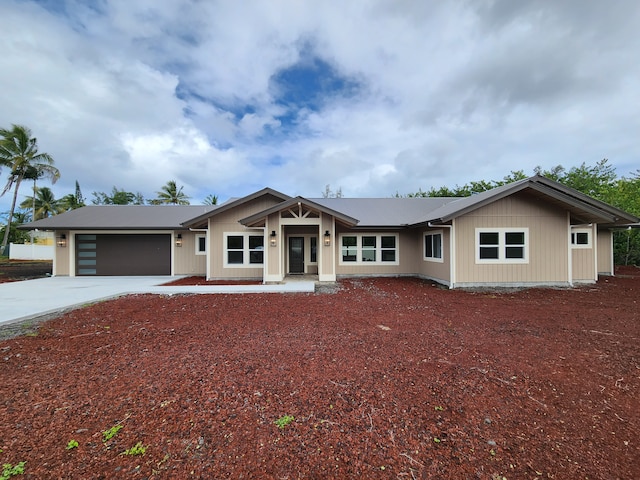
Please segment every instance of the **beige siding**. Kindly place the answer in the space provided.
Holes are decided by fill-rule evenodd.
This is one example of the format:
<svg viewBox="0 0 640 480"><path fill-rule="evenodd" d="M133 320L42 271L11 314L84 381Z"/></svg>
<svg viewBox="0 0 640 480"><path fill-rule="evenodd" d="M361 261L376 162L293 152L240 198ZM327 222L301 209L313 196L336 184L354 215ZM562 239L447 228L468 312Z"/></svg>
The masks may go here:
<svg viewBox="0 0 640 480"><path fill-rule="evenodd" d="M209 246L211 253L209 260L209 272L210 278L217 279L263 279L263 268L243 267L224 267L224 261L225 246L224 241L224 234L228 232L236 233L251 232L258 234L263 233L263 229L249 229L240 224L238 220L267 209L281 201L269 195L264 196L243 204L214 216L213 221L209 222L210 235ZM280 234L278 236L278 245L282 243ZM267 237L265 244L265 249L269 248Z"/></svg>
<svg viewBox="0 0 640 480"><path fill-rule="evenodd" d="M449 284L451 280L450 276L451 262L451 249L450 245L451 233L451 229L446 227L438 228L437 228L416 231L415 248L419 253L419 258L417 262L417 273L421 276L435 280L445 284ZM442 262L427 260L424 258L425 250L424 235L432 232L438 232L442 233Z"/></svg>
<svg viewBox="0 0 640 480"><path fill-rule="evenodd" d="M60 231L59 232L55 232L56 236L60 236L61 234L65 234L67 239L67 247L61 247L57 246L57 242L53 244L55 245L55 250L52 274L55 276L70 276L70 252L74 252L75 246L69 231Z"/></svg>
<svg viewBox="0 0 640 480"><path fill-rule="evenodd" d="M594 248L572 248L572 272L573 281L579 282L592 281L595 279Z"/></svg>
<svg viewBox="0 0 640 480"><path fill-rule="evenodd" d="M174 247L174 275L205 275L206 271L206 255L196 255L196 235L206 233L204 232L179 232L182 236L182 247Z"/></svg>
<svg viewBox="0 0 640 480"><path fill-rule="evenodd" d="M597 267L598 273L606 275L613 275L614 271L612 248L612 232L607 230L597 232Z"/></svg>
<svg viewBox="0 0 640 480"><path fill-rule="evenodd" d="M336 260L336 275L341 276L396 275L416 275L419 267L418 266L422 259L419 255L421 250L416 249L416 236L415 232L411 230L391 231L380 231L376 230L368 231L353 231L342 227L337 229L337 234L333 246L333 250ZM369 265L365 264L340 264L341 254L341 241L340 239L342 234L367 235L367 234L384 235L389 235L398 234L398 240L396 254L399 261L398 265L386 265L379 263Z"/></svg>
<svg viewBox="0 0 640 480"><path fill-rule="evenodd" d="M279 213L273 213L268 217L265 230L266 230L268 238L272 231L276 231L276 246L271 246L265 247L266 251L265 259L266 265L266 278L273 278L281 281L283 268L282 265L283 259L282 230L280 226Z"/></svg>
<svg viewBox="0 0 640 480"><path fill-rule="evenodd" d="M334 266L337 262L337 258L335 252L337 241L336 235L334 233L334 221L332 216L323 213L321 216L321 224L319 230L320 235L318 249L318 267L320 279L335 280L336 270L335 272ZM331 233L329 246L325 246L324 241L324 234L327 230Z"/></svg>
<svg viewBox="0 0 640 480"><path fill-rule="evenodd" d="M500 200L456 219L456 285L495 284L564 283L569 282L568 259L569 240L568 219L566 211L556 209L523 192ZM500 228L516 227L528 229L529 261L525 264L476 264L476 228Z"/></svg>

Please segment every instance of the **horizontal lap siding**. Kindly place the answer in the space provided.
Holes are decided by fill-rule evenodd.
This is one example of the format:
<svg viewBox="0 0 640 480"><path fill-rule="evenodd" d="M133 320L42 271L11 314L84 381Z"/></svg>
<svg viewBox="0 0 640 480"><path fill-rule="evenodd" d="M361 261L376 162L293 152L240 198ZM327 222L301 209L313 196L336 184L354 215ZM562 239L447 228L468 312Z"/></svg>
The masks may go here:
<svg viewBox="0 0 640 480"><path fill-rule="evenodd" d="M474 284L495 283L568 282L568 221L566 212L552 207L546 203L525 193L520 193L497 201L489 205L456 219L456 283L469 283ZM490 228L525 227L529 229L529 264L476 264L475 228Z"/></svg>

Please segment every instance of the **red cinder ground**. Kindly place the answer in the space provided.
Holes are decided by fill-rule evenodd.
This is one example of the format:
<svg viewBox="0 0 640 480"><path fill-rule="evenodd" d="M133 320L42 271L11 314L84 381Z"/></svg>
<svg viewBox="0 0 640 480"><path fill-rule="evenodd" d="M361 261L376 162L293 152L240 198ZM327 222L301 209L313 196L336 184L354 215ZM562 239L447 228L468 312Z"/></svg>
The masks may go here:
<svg viewBox="0 0 640 480"><path fill-rule="evenodd" d="M337 290L306 294L132 296L89 306L41 324L37 332L0 342L0 464L26 463L24 478L160 479L169 478L338 478L625 479L640 478L640 273L630 267L614 278L603 278L598 284L571 289L535 289L516 291L450 291L417 279L364 279L339 282ZM147 449L144 455L122 454L139 442ZM102 433L117 426L122 428L108 441ZM71 440L77 441L77 448L65 449Z"/></svg>

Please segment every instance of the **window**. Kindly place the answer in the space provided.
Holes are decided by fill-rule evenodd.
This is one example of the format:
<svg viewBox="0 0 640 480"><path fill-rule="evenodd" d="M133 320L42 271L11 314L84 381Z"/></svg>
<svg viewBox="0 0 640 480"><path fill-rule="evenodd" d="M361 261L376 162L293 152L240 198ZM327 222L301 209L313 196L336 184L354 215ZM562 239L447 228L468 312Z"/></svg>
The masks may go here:
<svg viewBox="0 0 640 480"><path fill-rule="evenodd" d="M231 235L227 237L227 264L238 264L242 265L244 262L244 235Z"/></svg>
<svg viewBox="0 0 640 480"><path fill-rule="evenodd" d="M362 256L361 258L363 262L376 262L376 242L377 238L374 236L362 236Z"/></svg>
<svg viewBox="0 0 640 480"><path fill-rule="evenodd" d="M342 239L342 258L341 256L343 262L357 262L357 236L343 236Z"/></svg>
<svg viewBox="0 0 640 480"><path fill-rule="evenodd" d="M249 258L251 264L263 264L264 246L264 236L249 236Z"/></svg>
<svg viewBox="0 0 640 480"><path fill-rule="evenodd" d="M254 235L247 233L240 233L238 234L225 234L225 266L230 267L245 267L262 265L264 261L264 235Z"/></svg>
<svg viewBox="0 0 640 480"><path fill-rule="evenodd" d="M571 242L572 248L591 248L591 230L582 228L583 229L572 229L571 234Z"/></svg>
<svg viewBox="0 0 640 480"><path fill-rule="evenodd" d="M206 235L204 234L196 234L195 239L195 254L198 255L206 255Z"/></svg>
<svg viewBox="0 0 640 480"><path fill-rule="evenodd" d="M345 235L341 236L341 251L340 264L352 263L361 264L397 264L397 235L387 235L365 234L363 235Z"/></svg>
<svg viewBox="0 0 640 480"><path fill-rule="evenodd" d="M442 234L441 230L436 232L432 232L424 234L424 260L430 261L443 262L442 245Z"/></svg>
<svg viewBox="0 0 640 480"><path fill-rule="evenodd" d="M528 263L528 228L476 228L476 263Z"/></svg>
<svg viewBox="0 0 640 480"><path fill-rule="evenodd" d="M317 263L317 244L318 238L316 237L310 237L310 263Z"/></svg>
<svg viewBox="0 0 640 480"><path fill-rule="evenodd" d="M381 236L381 260L384 262L396 262L396 236Z"/></svg>

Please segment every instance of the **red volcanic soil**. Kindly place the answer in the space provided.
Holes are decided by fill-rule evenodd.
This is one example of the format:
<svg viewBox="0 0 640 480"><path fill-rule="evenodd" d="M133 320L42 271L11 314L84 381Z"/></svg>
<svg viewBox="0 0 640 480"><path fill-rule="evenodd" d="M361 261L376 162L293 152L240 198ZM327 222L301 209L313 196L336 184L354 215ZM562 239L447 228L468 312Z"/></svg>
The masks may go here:
<svg viewBox="0 0 640 480"><path fill-rule="evenodd" d="M132 296L88 306L42 323L33 334L0 341L0 464L24 465L24 478L160 479L169 478L340 478L623 479L640 478L640 270L628 267L615 278L603 278L598 284L570 289L539 289L500 291L450 291L417 279L366 279L341 281L333 291L322 290L314 294L273 294Z"/></svg>

